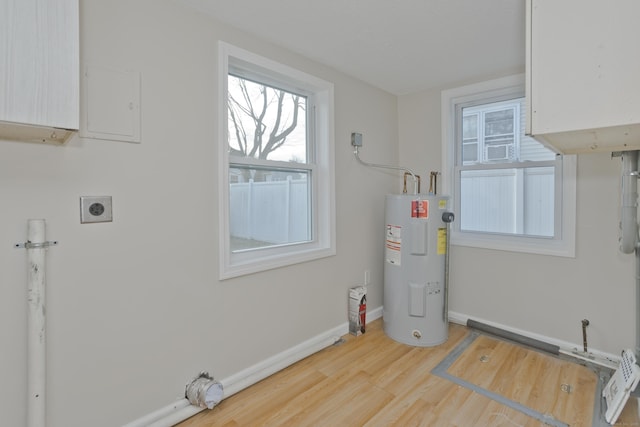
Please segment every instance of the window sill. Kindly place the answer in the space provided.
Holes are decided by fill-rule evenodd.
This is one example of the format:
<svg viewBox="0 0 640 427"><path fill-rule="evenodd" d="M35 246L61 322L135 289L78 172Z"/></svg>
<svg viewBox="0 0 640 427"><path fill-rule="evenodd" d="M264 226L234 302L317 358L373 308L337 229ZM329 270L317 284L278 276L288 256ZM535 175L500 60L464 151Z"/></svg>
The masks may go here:
<svg viewBox="0 0 640 427"><path fill-rule="evenodd" d="M336 252L334 247L324 248L310 249L303 251L299 251L292 253L280 254L269 257L263 257L259 259L249 259L244 262L239 262L229 263L220 266L220 280L228 279L278 268L315 260L335 255Z"/></svg>
<svg viewBox="0 0 640 427"><path fill-rule="evenodd" d="M455 246L460 246L514 252L553 256L575 258L575 239L555 240L554 239L511 236L464 232L453 232L451 238L451 244Z"/></svg>

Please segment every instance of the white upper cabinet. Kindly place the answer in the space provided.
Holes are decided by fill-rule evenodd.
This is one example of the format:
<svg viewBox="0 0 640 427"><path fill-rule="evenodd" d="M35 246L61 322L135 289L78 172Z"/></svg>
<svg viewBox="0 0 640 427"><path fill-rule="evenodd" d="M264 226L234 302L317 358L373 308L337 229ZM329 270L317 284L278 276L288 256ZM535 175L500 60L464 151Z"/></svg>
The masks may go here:
<svg viewBox="0 0 640 427"><path fill-rule="evenodd" d="M640 1L636 0L527 0L527 45L526 60L528 115L527 132L561 153L576 153L640 149L640 23Z"/></svg>
<svg viewBox="0 0 640 427"><path fill-rule="evenodd" d="M0 138L23 140L63 140L69 133L64 130L77 130L79 126L79 13L78 0L0 0Z"/></svg>

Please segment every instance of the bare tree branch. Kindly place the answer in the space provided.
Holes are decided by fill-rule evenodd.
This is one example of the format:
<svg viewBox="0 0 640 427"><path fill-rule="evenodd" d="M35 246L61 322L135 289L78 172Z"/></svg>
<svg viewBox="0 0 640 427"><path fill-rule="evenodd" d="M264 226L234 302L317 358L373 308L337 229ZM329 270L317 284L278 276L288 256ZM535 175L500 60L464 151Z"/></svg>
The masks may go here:
<svg viewBox="0 0 640 427"><path fill-rule="evenodd" d="M281 90L278 94L278 112L276 122L270 134L269 139L265 147L265 151L271 152L282 146L286 141L286 137L297 127L298 117L299 96L291 95L291 97L293 104L293 117L291 123L278 134L282 117L283 105L286 93Z"/></svg>
<svg viewBox="0 0 640 427"><path fill-rule="evenodd" d="M228 107L230 123L234 126L234 133L237 146L231 147L231 141L229 141L230 149L233 154L263 159L267 159L270 154L284 145L288 137L298 126L299 113L303 106L300 96L263 85L257 85L257 91L248 87L247 80L235 78L239 91L229 91ZM250 146L249 141L252 134L253 138ZM231 140L231 131L228 136ZM247 127L249 123L253 124Z"/></svg>

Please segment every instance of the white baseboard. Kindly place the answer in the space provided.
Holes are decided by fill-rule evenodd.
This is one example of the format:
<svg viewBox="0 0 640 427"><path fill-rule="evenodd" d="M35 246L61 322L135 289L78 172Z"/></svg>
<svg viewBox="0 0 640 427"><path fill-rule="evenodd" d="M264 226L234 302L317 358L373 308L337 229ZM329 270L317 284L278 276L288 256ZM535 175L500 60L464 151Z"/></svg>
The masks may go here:
<svg viewBox="0 0 640 427"><path fill-rule="evenodd" d="M221 380L224 391L224 399L295 363L335 343L344 335L348 334L348 321L338 326L317 335L299 344L226 378ZM520 335L559 346L562 353L579 358L581 357L573 352L579 349L579 345L511 327L479 318L473 318L473 320ZM588 358L582 358L596 364L616 369L621 357L598 351L591 351ZM448 317L450 322L466 326L467 322L471 317L464 314L450 311ZM367 311L367 323L382 317L384 308L381 306ZM149 415L127 425L132 427L142 425L139 421L149 418ZM166 414L163 414L164 419L168 419ZM160 420L158 425L165 425Z"/></svg>
<svg viewBox="0 0 640 427"><path fill-rule="evenodd" d="M348 334L348 321L338 326L315 336L303 342L220 381L223 386L224 399L301 360L335 343L344 335ZM172 425L198 412L203 409L188 404L185 398L167 406L125 425L125 427L158 426ZM380 307L367 311L367 323L382 317L382 305ZM190 412L182 418L181 412L186 410Z"/></svg>
<svg viewBox="0 0 640 427"><path fill-rule="evenodd" d="M293 364L333 344L337 341L344 335L348 333L348 321L338 326L315 336L299 344L254 365L220 381L224 389L224 399ZM372 321L382 316L382 306L367 311L367 322Z"/></svg>
<svg viewBox="0 0 640 427"><path fill-rule="evenodd" d="M449 311L448 317L450 322L466 326L467 320L471 319L478 322L526 337L534 339L554 345L558 346L563 354L586 360L596 364L616 369L620 361L620 356L615 355L597 350L590 349L587 358L583 353L581 344L572 343L528 331L522 330L498 323L475 317L471 317L465 314Z"/></svg>
<svg viewBox="0 0 640 427"><path fill-rule="evenodd" d="M333 344L340 339L340 337L348 332L348 324L346 323L337 327L320 334L293 347L262 361L231 376L220 381L222 383L224 392L224 399L295 363Z"/></svg>
<svg viewBox="0 0 640 427"><path fill-rule="evenodd" d="M378 308L367 311L367 322L369 322L377 319L382 317L383 313L383 308L384 307L380 306Z"/></svg>
<svg viewBox="0 0 640 427"><path fill-rule="evenodd" d="M315 336L301 343L222 380L225 398L242 390L279 371L333 344L348 332L348 321L338 326ZM479 318L473 318L473 320L520 335L559 346L562 353L579 358L611 368L616 368L621 357L596 350L590 350L588 358L579 350L581 345L564 341ZM450 322L465 325L471 317L465 314L449 311L449 318ZM367 323L382 317L384 307L380 306L367 311Z"/></svg>

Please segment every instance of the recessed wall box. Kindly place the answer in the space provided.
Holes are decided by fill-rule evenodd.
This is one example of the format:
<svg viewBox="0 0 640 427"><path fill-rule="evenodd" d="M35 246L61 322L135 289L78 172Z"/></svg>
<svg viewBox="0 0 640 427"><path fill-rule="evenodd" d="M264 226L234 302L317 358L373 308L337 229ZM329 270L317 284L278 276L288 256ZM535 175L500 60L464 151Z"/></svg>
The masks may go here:
<svg viewBox="0 0 640 427"><path fill-rule="evenodd" d="M354 133L351 134L351 145L355 147L361 147L362 145L362 135L363 134L354 132Z"/></svg>
<svg viewBox="0 0 640 427"><path fill-rule="evenodd" d="M136 71L121 70L86 64L82 73L83 107L81 109L81 116L80 137L140 143L141 139L140 131L141 127L140 115L141 93L140 89L141 81L141 74Z"/></svg>

